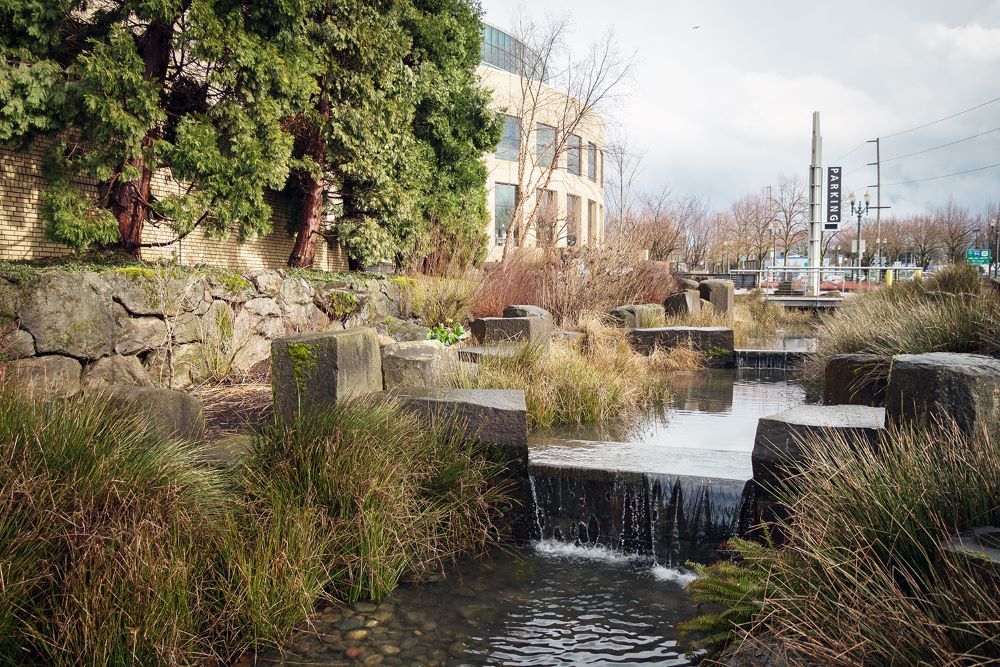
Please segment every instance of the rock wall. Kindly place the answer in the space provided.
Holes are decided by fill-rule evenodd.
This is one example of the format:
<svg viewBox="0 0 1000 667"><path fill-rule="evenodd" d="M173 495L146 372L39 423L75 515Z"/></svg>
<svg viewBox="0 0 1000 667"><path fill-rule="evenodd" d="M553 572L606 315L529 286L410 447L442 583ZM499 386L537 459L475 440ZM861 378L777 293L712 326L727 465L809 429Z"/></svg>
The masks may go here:
<svg viewBox="0 0 1000 667"><path fill-rule="evenodd" d="M27 271L23 275L0 277L0 353L4 371L48 392L67 396L82 391L103 389L111 385L184 387L229 375L245 375L269 357L271 340L293 334L340 329L380 323L407 313L405 292L395 280L381 277L313 280L279 271L263 271L247 275L211 270L124 268L101 272Z"/></svg>

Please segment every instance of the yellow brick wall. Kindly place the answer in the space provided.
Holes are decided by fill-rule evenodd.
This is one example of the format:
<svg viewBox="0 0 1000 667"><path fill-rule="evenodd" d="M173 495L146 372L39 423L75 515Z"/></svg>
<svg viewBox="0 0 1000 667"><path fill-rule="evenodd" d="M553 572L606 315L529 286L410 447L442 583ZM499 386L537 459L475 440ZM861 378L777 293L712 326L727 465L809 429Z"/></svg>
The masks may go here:
<svg viewBox="0 0 1000 667"><path fill-rule="evenodd" d="M24 152L0 146L0 260L36 259L70 254L70 248L44 239L44 225L39 209L41 194L45 187L42 166L45 152L50 144L40 141ZM279 193L269 193L268 201L273 211L273 232L240 244L233 238L213 239L196 230L184 239L163 247L143 249L143 258L152 261L162 259L189 265L208 265L224 267L241 272L285 267L294 242L286 232L290 206ZM321 241L318 246L314 268L329 271L347 271L347 255L339 245L331 247ZM157 243L171 240L174 234L167 226L156 227L147 221L143 236L144 243ZM160 171L153 178L153 192L162 193L181 187L165 173ZM95 182L79 181L79 186L96 196L97 187Z"/></svg>

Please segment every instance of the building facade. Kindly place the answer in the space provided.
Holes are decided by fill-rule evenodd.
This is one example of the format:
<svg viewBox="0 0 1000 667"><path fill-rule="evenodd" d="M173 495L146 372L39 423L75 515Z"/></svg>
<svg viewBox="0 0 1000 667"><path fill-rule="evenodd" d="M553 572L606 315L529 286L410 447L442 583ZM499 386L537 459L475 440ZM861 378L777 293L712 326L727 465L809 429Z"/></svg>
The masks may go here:
<svg viewBox="0 0 1000 667"><path fill-rule="evenodd" d="M496 150L484 157L488 172L487 186L490 215L490 260L499 260L505 244L512 241L508 232L519 214L526 246L597 246L604 240L604 154L605 124L597 112L580 113L577 101L542 80L524 75L531 56L517 39L496 27L484 23L481 61L478 71L482 84L493 92L493 107L504 118L504 132Z"/></svg>

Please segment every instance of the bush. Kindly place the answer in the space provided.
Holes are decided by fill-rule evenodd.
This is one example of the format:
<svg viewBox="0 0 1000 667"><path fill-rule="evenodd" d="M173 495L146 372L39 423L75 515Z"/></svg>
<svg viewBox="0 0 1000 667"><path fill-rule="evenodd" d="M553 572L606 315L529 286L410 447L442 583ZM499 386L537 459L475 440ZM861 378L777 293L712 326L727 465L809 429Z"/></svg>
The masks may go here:
<svg viewBox="0 0 1000 667"><path fill-rule="evenodd" d="M1000 655L1000 637L995 626L1000 614L1000 576L996 569L974 564L942 547L957 532L976 525L996 525L1000 518L1000 451L986 433L966 437L951 428L936 427L924 430L901 428L890 431L879 448L858 448L840 434L815 433L806 440L804 469L783 495L782 501L795 508L792 518L779 528L788 540L784 546L764 549L753 566L766 568L769 574L757 616L737 629L759 638L768 637L806 664L985 664Z"/></svg>
<svg viewBox="0 0 1000 667"><path fill-rule="evenodd" d="M649 358L635 353L628 344L624 330L607 327L594 316L581 321L584 337L581 343L553 341L549 352L532 345L519 346L511 357L494 356L483 358L475 375L460 376L456 381L460 386L482 388L515 388L525 390L529 429L535 429L567 424L581 424L632 419L652 402L665 398L667 392L664 371L701 368L701 357L689 349L681 348L671 353L658 352Z"/></svg>
<svg viewBox="0 0 1000 667"><path fill-rule="evenodd" d="M588 312L607 312L613 307L624 304L661 303L676 290L676 282L672 274L657 263L644 261L638 252L626 248L608 247L599 248L581 247L540 252L530 249L519 250L502 263L486 273L472 303L472 315L476 317L501 316L504 306L514 304L531 304L547 309L558 324L572 323Z"/></svg>
<svg viewBox="0 0 1000 667"><path fill-rule="evenodd" d="M448 321L462 322L468 319L473 296L479 285L477 281L466 278L441 278L421 277L412 281L408 287L411 291L413 313L423 325L432 327Z"/></svg>
<svg viewBox="0 0 1000 667"><path fill-rule="evenodd" d="M1000 325L1000 300L985 282L978 278L975 268L967 265L955 265L941 270L926 280L904 282L858 294L849 298L832 314L823 318L817 328L818 347L802 371L802 380L811 394L821 394L824 367L831 356L843 353L869 353L886 356L908 353L940 352L971 352L1000 356L1000 338L996 334Z"/></svg>

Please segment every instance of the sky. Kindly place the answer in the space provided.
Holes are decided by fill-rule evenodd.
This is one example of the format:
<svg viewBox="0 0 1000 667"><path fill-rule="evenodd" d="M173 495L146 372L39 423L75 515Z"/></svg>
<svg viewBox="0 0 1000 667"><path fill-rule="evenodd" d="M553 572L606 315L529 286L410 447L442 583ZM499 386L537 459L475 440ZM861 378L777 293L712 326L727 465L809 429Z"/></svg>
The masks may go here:
<svg viewBox="0 0 1000 667"><path fill-rule="evenodd" d="M892 135L1000 98L1000 0L831 0L823 3L798 0L599 0L484 0L485 20L501 28L511 28L520 14L538 23L567 17L572 25L568 44L573 53L583 56L588 45L612 31L620 49L636 59L622 99L604 113L608 123L623 130L630 142L646 152L639 184L644 191L671 190L709 198L714 208L725 208L738 197L776 183L779 174L808 177L812 111L820 111L824 166L843 166L846 190L861 193L876 182L874 145L861 143L882 136L882 203L893 214L907 215L940 206L951 196L977 213L991 201L1000 201L1000 166L959 176L902 185L891 185L1000 163L1000 100L923 129ZM977 138L903 159L891 159L981 133Z"/></svg>

